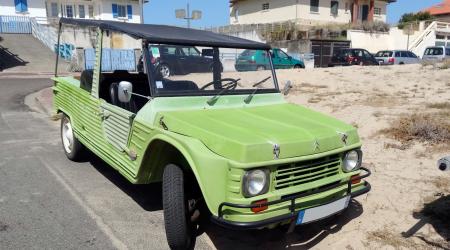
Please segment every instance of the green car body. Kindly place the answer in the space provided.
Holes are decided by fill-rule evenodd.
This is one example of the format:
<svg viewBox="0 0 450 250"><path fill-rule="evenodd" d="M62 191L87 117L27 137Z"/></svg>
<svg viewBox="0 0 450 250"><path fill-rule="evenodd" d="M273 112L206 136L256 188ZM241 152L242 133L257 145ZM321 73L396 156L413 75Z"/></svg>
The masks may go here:
<svg viewBox="0 0 450 250"><path fill-rule="evenodd" d="M270 61L266 52L261 50L257 51L246 50L239 55L236 61L235 66L236 71L248 71L263 70L270 69ZM285 53L281 49L275 48L271 50L272 62L275 69L305 68L304 62L300 60L293 58Z"/></svg>
<svg viewBox="0 0 450 250"><path fill-rule="evenodd" d="M246 228L263 228L291 222L300 211L328 204L346 197L350 198L370 191L370 185L361 179L369 175L361 175L363 168L348 172L343 171L343 159L347 152L360 149L362 144L355 128L334 118L295 104L288 103L280 92L255 94L247 103L248 94L221 95L213 105L208 104L212 96L158 96L150 98L138 112L134 113L114 105L99 97L100 87L101 33L100 31L91 91L86 91L75 77L55 77L53 89L55 113L62 113L70 119L74 135L83 145L119 172L133 184L161 183L165 166L170 163L181 165L190 174L201 191L201 195L214 221L224 226ZM245 194L243 184L249 170L264 169L268 174L268 186L265 193L251 197ZM261 211L256 212L251 208L257 208L262 200L267 207Z"/></svg>
<svg viewBox="0 0 450 250"><path fill-rule="evenodd" d="M132 183L143 184L161 181L162 165L158 163L164 155L159 150L168 145L178 150L184 157L195 175L209 209L217 217L220 204L226 202L241 204L250 204L254 201L264 199L271 201L278 200L283 196L309 190L338 181L342 183L341 187L303 199L297 202L302 204L297 210L319 205L346 195L346 184L352 176L360 172L344 173L341 169L341 155L347 151L362 146L355 128L330 117L297 105L287 103L281 94L266 94L256 95L251 105L242 105L242 96L223 96L212 109L205 109L206 97L162 97L153 99L141 109L131 122L133 114L102 101L79 87L79 81L70 77L56 77L54 89L55 112L63 112L71 118L76 136L89 149L116 169ZM336 163L335 172L332 176L300 185L288 185L284 188L277 189L276 185L277 167L323 159L334 155ZM251 198L244 198L241 188L244 170L265 167L271 168L271 185L268 194ZM239 222L254 222L289 213L289 201L270 208L263 213L255 214L248 209L238 209L226 208L223 219ZM273 159L273 142L277 142L281 149L279 159ZM103 121L104 111L114 118L111 125ZM342 142L340 136L336 131L347 133L348 137L347 146ZM353 192L365 187L363 182L352 187ZM136 160L129 159L132 154L136 154ZM316 139L320 146L316 149L314 145ZM119 150L120 145L125 145L124 150ZM207 121L209 126L205 127Z"/></svg>

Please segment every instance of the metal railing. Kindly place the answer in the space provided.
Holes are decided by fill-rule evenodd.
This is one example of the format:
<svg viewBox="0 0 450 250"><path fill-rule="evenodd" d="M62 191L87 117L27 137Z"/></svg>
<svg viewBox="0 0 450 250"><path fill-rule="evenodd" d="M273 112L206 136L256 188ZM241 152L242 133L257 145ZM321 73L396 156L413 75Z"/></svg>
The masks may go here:
<svg viewBox="0 0 450 250"><path fill-rule="evenodd" d="M24 34L31 34L32 30L30 22L30 18L26 16L0 16L0 33Z"/></svg>
<svg viewBox="0 0 450 250"><path fill-rule="evenodd" d="M433 21L422 33L422 34L417 37L410 45L408 49L412 51L413 51L419 47L426 38L432 34L434 34L433 31L436 30L437 24L437 22Z"/></svg>
<svg viewBox="0 0 450 250"><path fill-rule="evenodd" d="M57 32L56 28L52 27L52 26L40 23L38 18L30 18L32 30L32 35L53 51L55 51L55 46L57 43Z"/></svg>

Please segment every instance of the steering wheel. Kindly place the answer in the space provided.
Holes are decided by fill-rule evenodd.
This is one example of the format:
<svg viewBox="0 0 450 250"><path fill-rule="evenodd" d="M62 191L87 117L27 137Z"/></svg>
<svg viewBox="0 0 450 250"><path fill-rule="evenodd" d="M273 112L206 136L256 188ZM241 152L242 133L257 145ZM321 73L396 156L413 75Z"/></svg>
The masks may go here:
<svg viewBox="0 0 450 250"><path fill-rule="evenodd" d="M232 90L236 89L238 81L240 80L240 78L238 79L229 78L225 78L217 81L213 81L209 83L208 83L201 88L200 89L200 90L204 90L210 86L218 82L221 83L222 89L223 88L226 88L230 90ZM222 83L223 82L228 82L224 84L222 84Z"/></svg>

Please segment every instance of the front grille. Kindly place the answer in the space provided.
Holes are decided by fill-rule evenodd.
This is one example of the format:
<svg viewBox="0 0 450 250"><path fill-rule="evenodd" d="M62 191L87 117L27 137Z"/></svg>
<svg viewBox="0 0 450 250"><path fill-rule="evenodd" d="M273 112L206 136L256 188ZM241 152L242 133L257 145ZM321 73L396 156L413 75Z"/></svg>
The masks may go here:
<svg viewBox="0 0 450 250"><path fill-rule="evenodd" d="M333 155L318 159L288 164L279 166L276 171L275 176L275 189L280 189L301 185L307 183L313 182L318 180L336 175L339 173L340 163L340 155Z"/></svg>

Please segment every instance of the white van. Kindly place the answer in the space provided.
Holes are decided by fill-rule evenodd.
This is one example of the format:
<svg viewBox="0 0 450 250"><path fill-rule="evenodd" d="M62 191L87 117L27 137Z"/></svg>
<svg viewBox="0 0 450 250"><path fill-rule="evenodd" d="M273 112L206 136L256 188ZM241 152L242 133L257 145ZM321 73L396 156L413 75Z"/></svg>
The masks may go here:
<svg viewBox="0 0 450 250"><path fill-rule="evenodd" d="M427 47L422 58L424 60L436 60L441 61L445 59L450 59L450 49L449 47L439 46L433 46L431 47Z"/></svg>

